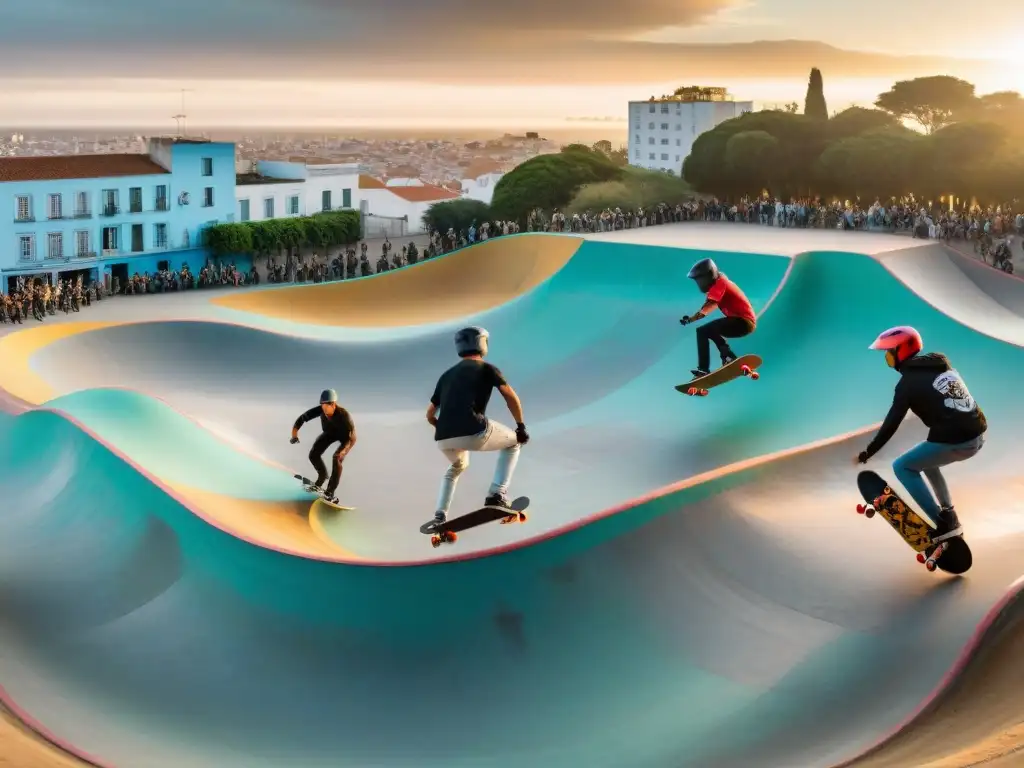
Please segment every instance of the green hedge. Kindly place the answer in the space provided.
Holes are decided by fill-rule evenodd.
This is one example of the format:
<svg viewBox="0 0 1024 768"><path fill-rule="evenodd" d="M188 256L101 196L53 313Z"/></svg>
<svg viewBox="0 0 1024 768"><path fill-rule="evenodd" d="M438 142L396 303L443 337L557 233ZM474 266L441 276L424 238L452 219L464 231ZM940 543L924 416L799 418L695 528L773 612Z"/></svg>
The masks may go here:
<svg viewBox="0 0 1024 768"><path fill-rule="evenodd" d="M358 242L361 232L359 211L335 211L315 214L311 216L236 223L217 224L206 229L204 233L204 242L214 255L244 254L265 255L296 247L314 247L325 248Z"/></svg>

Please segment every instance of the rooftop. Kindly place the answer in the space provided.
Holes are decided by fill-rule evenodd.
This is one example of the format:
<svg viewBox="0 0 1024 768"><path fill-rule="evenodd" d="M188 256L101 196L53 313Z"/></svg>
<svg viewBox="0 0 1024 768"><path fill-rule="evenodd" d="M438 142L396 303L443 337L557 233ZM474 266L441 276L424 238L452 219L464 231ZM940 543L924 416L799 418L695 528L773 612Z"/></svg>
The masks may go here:
<svg viewBox="0 0 1024 768"><path fill-rule="evenodd" d="M431 184L425 184L418 186L394 186L390 187L380 180L365 174L359 174L359 189L375 189L386 190L409 202L421 202L451 200L461 198L459 194Z"/></svg>
<svg viewBox="0 0 1024 768"><path fill-rule="evenodd" d="M240 186L266 184L277 184L304 183L305 179L284 179L266 176L256 173L244 173L236 174L236 185Z"/></svg>
<svg viewBox="0 0 1024 768"><path fill-rule="evenodd" d="M0 182L16 182L137 176L148 175L169 175L169 171L154 161L147 154L132 153L128 154L92 154L16 157L0 157Z"/></svg>
<svg viewBox="0 0 1024 768"><path fill-rule="evenodd" d="M164 136L158 136L156 137L151 137L151 141L162 144L207 144L212 143L210 139L198 137Z"/></svg>

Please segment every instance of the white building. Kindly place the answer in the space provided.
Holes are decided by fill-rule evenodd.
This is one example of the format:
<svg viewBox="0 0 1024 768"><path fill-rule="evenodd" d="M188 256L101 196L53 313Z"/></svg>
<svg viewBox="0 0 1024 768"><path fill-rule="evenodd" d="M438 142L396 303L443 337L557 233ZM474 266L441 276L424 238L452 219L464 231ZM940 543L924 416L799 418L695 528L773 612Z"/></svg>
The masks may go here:
<svg viewBox="0 0 1024 768"><path fill-rule="evenodd" d="M363 202L364 224L368 236L373 236L373 227L371 223L373 219L384 220L404 219L407 223L403 234L412 235L422 233L425 229L421 218L434 203L458 199L462 195L444 188L417 180L405 179L396 179L386 183L368 175L362 175L359 179L359 192ZM393 228L388 234L394 234Z"/></svg>
<svg viewBox="0 0 1024 768"><path fill-rule="evenodd" d="M683 161L689 154L697 137L725 121L753 111L753 101L740 102L732 100L724 88L707 88L694 87L679 89L673 94L655 100L629 102L629 165L654 170L664 170L680 175Z"/></svg>
<svg viewBox="0 0 1024 768"><path fill-rule="evenodd" d="M363 200L360 194L359 179L363 167L354 163L316 163L285 161L256 161L250 173L238 175L236 187L237 221L259 221L264 219L311 215L319 212L355 209L361 209Z"/></svg>

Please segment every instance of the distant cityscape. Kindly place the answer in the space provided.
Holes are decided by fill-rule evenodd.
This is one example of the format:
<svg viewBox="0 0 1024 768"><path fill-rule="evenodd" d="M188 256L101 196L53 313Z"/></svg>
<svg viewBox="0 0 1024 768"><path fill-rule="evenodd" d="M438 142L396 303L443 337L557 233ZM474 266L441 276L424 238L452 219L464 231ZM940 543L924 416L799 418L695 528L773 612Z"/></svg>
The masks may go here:
<svg viewBox="0 0 1024 768"><path fill-rule="evenodd" d="M332 163L360 163L369 174L381 179L410 178L441 186L451 181L504 172L535 156L557 152L564 144L576 141L589 144L605 139L620 145L622 137L608 137L614 131L581 129L566 136L552 137L533 132L495 136L458 136L438 131L404 135L398 132L370 131L328 134L296 131L278 132L236 130L201 133L205 138L236 143L237 172L249 172L256 160L286 160ZM111 129L106 131L5 128L0 135L0 156L32 156L145 152L147 136L173 134L174 130Z"/></svg>

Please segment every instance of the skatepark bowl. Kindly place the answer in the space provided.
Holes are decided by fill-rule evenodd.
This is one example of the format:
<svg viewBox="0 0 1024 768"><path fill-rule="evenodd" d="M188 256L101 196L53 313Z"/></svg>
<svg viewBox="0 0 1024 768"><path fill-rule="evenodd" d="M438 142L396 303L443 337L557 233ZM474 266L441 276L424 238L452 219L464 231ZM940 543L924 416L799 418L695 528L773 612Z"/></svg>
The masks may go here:
<svg viewBox="0 0 1024 768"><path fill-rule="evenodd" d="M0 751L17 766L465 768L679 768L1020 765L1024 738L1021 546L1024 541L1020 382L1024 376L1024 282L997 274L934 243L889 235L684 223L587 237L533 234L497 239L391 273L345 282L115 299L0 336L0 445L0 684L7 715ZM889 406L897 375L868 346L882 328L911 323L959 369L991 422L985 450L947 472L975 562L963 578L927 572L884 521L858 516L854 461ZM455 544L434 549L417 528L430 516L445 463L423 414L438 375L454 362L453 331L470 323L491 331L491 356L523 399L532 442L523 448L511 493L532 497L528 523L466 530ZM744 288L759 314L757 332L734 347L764 357L760 381L737 380L694 399L674 391L695 364L694 332L676 321L701 305L687 269L707 255ZM290 423L328 387L337 389L359 430L339 492L346 513L313 503L291 475L306 472L315 423L290 446ZM473 510L486 493L495 457L478 454L460 482L452 515ZM869 467L891 479L893 458L925 435L913 416ZM509 422L500 398L492 399L490 416Z"/></svg>

